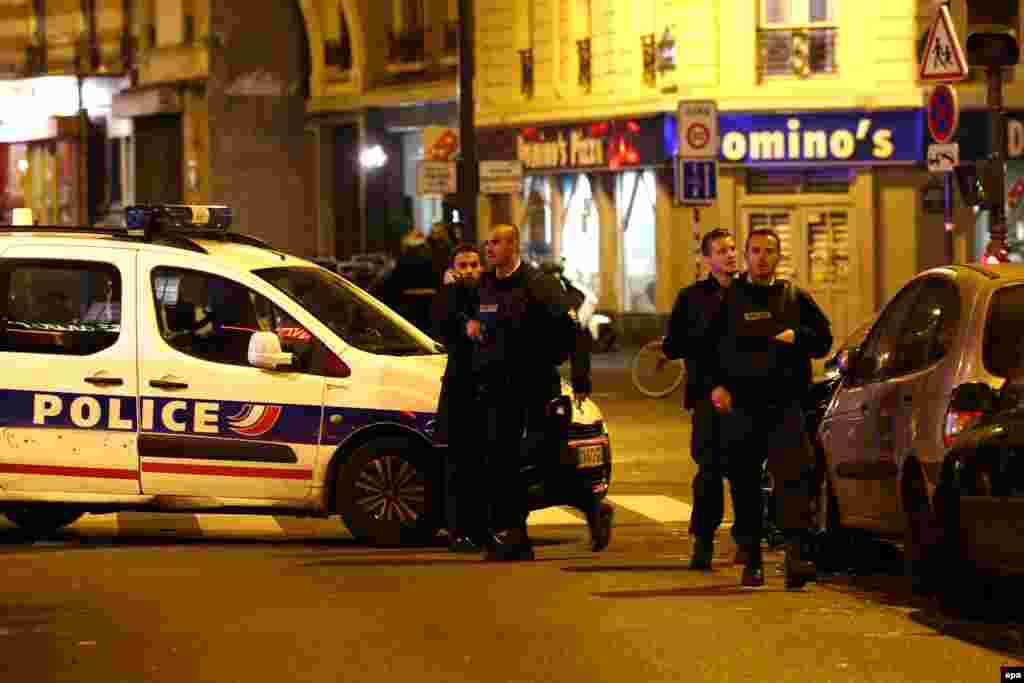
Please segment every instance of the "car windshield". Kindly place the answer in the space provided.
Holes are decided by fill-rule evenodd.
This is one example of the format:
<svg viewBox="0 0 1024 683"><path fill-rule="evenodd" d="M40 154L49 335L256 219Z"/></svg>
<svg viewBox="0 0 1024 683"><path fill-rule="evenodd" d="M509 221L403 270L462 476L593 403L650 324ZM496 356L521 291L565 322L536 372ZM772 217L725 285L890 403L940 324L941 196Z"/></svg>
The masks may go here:
<svg viewBox="0 0 1024 683"><path fill-rule="evenodd" d="M443 347L369 295L338 276L321 268L311 267L283 267L257 270L254 273L296 301L347 343L361 350L377 354L398 356L437 354L443 352Z"/></svg>
<svg viewBox="0 0 1024 683"><path fill-rule="evenodd" d="M987 370L996 376L1007 378L1010 383L1020 384L1024 379L1024 351L1020 342L1022 329L1024 331L1024 286L1017 285L1000 289L995 293L989 306L988 316L983 344L983 361Z"/></svg>

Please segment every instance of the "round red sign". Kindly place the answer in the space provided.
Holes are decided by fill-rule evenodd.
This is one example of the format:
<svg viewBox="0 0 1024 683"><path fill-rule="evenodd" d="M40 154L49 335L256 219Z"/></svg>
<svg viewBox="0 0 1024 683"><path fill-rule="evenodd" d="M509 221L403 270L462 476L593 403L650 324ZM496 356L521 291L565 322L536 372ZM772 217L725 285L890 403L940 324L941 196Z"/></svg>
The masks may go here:
<svg viewBox="0 0 1024 683"><path fill-rule="evenodd" d="M687 126L686 135L687 142L692 149L702 149L710 142L710 131L703 123L695 122Z"/></svg>
<svg viewBox="0 0 1024 683"><path fill-rule="evenodd" d="M928 99L927 112L927 120L929 132L935 141L941 144L950 142L957 131L959 122L959 107L957 94L954 88L947 84L938 84L933 90Z"/></svg>

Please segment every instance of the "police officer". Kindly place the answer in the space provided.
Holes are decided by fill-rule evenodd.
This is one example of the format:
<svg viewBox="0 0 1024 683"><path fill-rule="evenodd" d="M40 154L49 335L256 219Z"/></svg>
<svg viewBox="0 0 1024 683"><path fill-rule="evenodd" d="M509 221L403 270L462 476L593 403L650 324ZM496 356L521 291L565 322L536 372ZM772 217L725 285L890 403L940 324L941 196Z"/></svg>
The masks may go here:
<svg viewBox="0 0 1024 683"><path fill-rule="evenodd" d="M810 296L794 284L774 277L782 253L779 235L770 229L753 229L748 236L745 252L749 273L737 279L729 289L709 337L717 350L711 403L721 416L722 438L720 446L729 450L729 459L748 464L743 477L738 471L730 484L753 490L759 486L762 455L766 457L777 488L777 524L786 537L785 558L785 587L801 588L814 573L814 566L802 556L810 524L811 483L814 477L814 456L804 426L801 403L812 379L810 359L826 355L832 343L829 321ZM744 511L745 518L754 521L757 541L749 546L751 556L743 574L743 585L764 585L760 544L762 521L759 496L756 511ZM735 505L746 505L756 499L752 493L734 497Z"/></svg>
<svg viewBox="0 0 1024 683"><path fill-rule="evenodd" d="M710 395L714 387L709 369L715 360L704 357L713 350L707 339L711 322L716 318L727 290L737 273L737 251L734 237L727 230L715 229L702 236L701 245L703 259L709 270L709 276L682 290L678 295L669 320L663 346L666 356L673 359L683 358L686 366L686 386L684 408L692 411L691 455L698 467L693 483L693 510L689 530L695 541L689 567L696 570L711 570L714 535L722 522L724 513L724 490L723 477L729 476L734 502L738 496L761 494L742 489L742 472L736 481L731 476L725 452L718 447L719 415L711 404ZM736 562L745 565L749 554L749 521L741 513L751 509L734 503L737 514L732 533L738 547Z"/></svg>
<svg viewBox="0 0 1024 683"><path fill-rule="evenodd" d="M493 498L484 558L496 560L532 560L534 555L526 529L528 510L526 487L520 472L523 435L526 429L543 429L548 402L562 394L557 367L570 356L577 342L578 327L570 313L567 299L556 279L521 261L519 230L513 225L495 225L486 242L487 259L492 269L483 274L479 289L478 316L466 324L467 335L476 340L473 365L479 392L477 406L490 491ZM576 400L581 401L586 397L582 386Z"/></svg>
<svg viewBox="0 0 1024 683"><path fill-rule="evenodd" d="M482 478L482 454L469 429L451 429L452 422L460 417L464 420L471 413L476 385L472 367L473 341L466 335L466 323L476 315L478 300L477 288L482 270L480 251L475 245L463 243L455 248L450 267L444 277L445 284L436 296L433 307L434 333L447 346L448 356L438 404L435 440L439 443L447 443L444 465L445 483L445 516L449 537L449 549L454 552L479 552L484 538L484 511L480 493Z"/></svg>

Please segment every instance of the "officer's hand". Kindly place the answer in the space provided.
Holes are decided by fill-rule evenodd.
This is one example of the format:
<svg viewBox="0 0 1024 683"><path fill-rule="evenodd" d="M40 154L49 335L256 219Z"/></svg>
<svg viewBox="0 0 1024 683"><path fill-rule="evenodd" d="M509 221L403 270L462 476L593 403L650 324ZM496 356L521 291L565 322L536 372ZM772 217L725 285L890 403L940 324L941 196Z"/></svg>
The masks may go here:
<svg viewBox="0 0 1024 683"><path fill-rule="evenodd" d="M469 338L478 340L482 338L480 323L480 321L473 319L475 320L469 320L466 325L466 333Z"/></svg>
<svg viewBox="0 0 1024 683"><path fill-rule="evenodd" d="M790 344L795 344L795 331L792 329L787 329L774 337L775 340L783 343Z"/></svg>
<svg viewBox="0 0 1024 683"><path fill-rule="evenodd" d="M443 279L443 284L447 285L455 283L458 279L457 275L453 269L450 268L445 271Z"/></svg>
<svg viewBox="0 0 1024 683"><path fill-rule="evenodd" d="M732 411L732 398L731 394L725 387L719 386L714 389L711 394L711 400L713 405L718 412L722 414L727 414Z"/></svg>

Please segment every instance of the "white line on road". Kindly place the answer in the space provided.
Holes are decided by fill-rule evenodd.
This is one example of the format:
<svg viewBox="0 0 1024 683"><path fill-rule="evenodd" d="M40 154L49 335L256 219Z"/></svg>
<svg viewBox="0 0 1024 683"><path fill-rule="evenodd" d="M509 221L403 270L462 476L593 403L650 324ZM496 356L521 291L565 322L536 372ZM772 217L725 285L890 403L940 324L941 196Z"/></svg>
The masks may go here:
<svg viewBox="0 0 1024 683"><path fill-rule="evenodd" d="M586 524L584 520L574 515L561 507L552 507L531 512L528 519L528 526L557 525L579 525Z"/></svg>
<svg viewBox="0 0 1024 683"><path fill-rule="evenodd" d="M614 505L626 508L631 511L659 522L672 522L689 521L692 510L691 505L671 497L659 495L616 495L607 497Z"/></svg>

